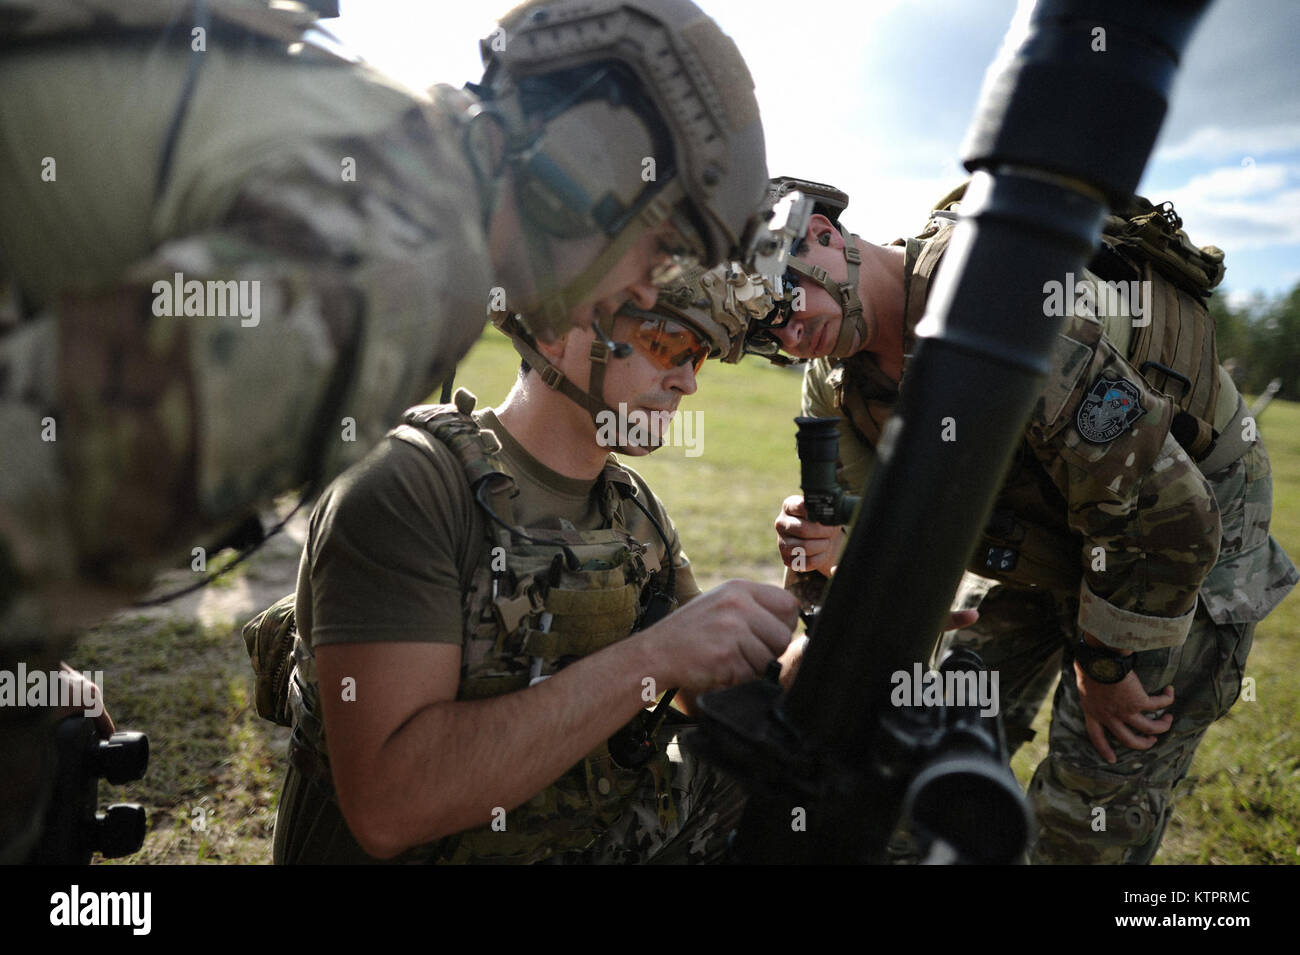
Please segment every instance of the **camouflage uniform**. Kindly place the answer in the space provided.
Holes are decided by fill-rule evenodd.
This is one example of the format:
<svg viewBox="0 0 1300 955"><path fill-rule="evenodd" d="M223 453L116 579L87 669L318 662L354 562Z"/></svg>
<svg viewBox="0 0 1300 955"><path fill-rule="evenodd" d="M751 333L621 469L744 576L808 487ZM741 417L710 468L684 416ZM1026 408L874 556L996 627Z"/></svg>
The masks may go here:
<svg viewBox="0 0 1300 955"><path fill-rule="evenodd" d="M978 607L982 617L972 628L947 635L946 645L971 646L1000 674L1000 705L1012 749L1032 737L1031 723L1058 671L1048 756L1038 767L1028 791L1041 828L1032 856L1034 862L1145 863L1153 857L1168 820L1174 784L1185 775L1203 733L1236 702L1255 626L1295 585L1297 572L1268 533L1272 502L1268 457L1261 440L1240 443L1240 456L1203 473L1169 432L1175 403L1147 383L1112 340L1124 338L1128 315L1068 317L1054 355L1054 368L1038 401L959 593L960 608ZM1086 630L1112 647L1135 651L1135 671L1150 695L1174 685L1173 726L1146 752L1115 745L1117 764L1107 765L1087 739L1070 648ZM841 482L856 492L865 485L880 430L897 397L897 387L866 352L845 359L818 359L805 372L803 413L841 418ZM943 244L908 241L904 288L907 354ZM1215 423L1228 443L1245 407L1224 375Z"/></svg>
<svg viewBox="0 0 1300 955"><path fill-rule="evenodd" d="M407 404L426 396L480 332L492 279L476 182L461 148L449 93L432 100L401 89L370 69L308 45L294 53L302 22L239 0L212 0L202 50L171 2L136 0L129 4L4 3L0 177L0 437L8 450L0 478L0 665L55 666L71 631L138 594L162 563L186 561L191 547L210 542L274 493L336 473L366 451ZM0 713L0 753L23 772L0 769L0 806L27 806L42 785L43 747L17 712ZM0 860L17 860L32 837L31 819L0 818ZM186 282L214 282L203 289L185 310ZM178 284L183 315L167 317ZM250 308L237 314L233 297L242 289Z"/></svg>

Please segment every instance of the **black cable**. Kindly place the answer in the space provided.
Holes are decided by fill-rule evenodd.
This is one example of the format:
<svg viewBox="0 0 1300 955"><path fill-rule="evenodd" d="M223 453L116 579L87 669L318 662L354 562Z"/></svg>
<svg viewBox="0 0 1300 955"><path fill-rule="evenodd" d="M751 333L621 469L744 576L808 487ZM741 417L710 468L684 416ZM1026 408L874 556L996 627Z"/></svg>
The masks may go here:
<svg viewBox="0 0 1300 955"><path fill-rule="evenodd" d="M315 493L315 487L308 489L289 513L266 533L262 539L244 549L227 565L209 574L201 580L163 596L133 602L131 606L140 608L162 605L206 586L231 571L262 547L269 539L281 531L292 518Z"/></svg>
<svg viewBox="0 0 1300 955"><path fill-rule="evenodd" d="M630 498L648 519L660 537L665 547L665 559L668 565L668 594L670 599L675 599L676 574L671 545L661 525L640 501L634 488ZM665 693L648 719L646 731L648 739L653 737L659 730L667 716L670 705L679 688L670 688Z"/></svg>
<svg viewBox="0 0 1300 955"><path fill-rule="evenodd" d="M154 200L158 201L162 196L169 181L175 148L196 86L204 50L195 49L192 45L180 97L167 129L154 190ZM194 0L194 27L202 30L205 37L210 28L210 16L205 0Z"/></svg>
<svg viewBox="0 0 1300 955"><path fill-rule="evenodd" d="M662 527L645 506L641 504L634 488L629 497L648 519L660 537L665 547L665 553L668 564L668 592L670 597L675 597L675 587L676 583L675 568L672 558L672 547Z"/></svg>
<svg viewBox="0 0 1300 955"><path fill-rule="evenodd" d="M564 541L536 538L525 533L518 527L508 524L495 513L483 497L488 482L484 480L479 483L475 491L475 498L476 502L492 520L505 529L513 536L532 543L557 547L562 550L570 570L576 571L581 567L581 562Z"/></svg>

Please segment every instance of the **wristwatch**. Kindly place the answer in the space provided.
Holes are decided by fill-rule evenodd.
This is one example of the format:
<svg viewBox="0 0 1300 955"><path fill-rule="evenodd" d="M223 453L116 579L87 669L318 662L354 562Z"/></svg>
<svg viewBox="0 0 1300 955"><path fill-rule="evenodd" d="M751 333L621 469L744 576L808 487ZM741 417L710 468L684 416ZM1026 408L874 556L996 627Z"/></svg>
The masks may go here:
<svg viewBox="0 0 1300 955"><path fill-rule="evenodd" d="M1093 680L1102 684L1115 684L1124 679L1134 666L1134 654L1122 655L1109 649L1092 647L1082 636L1074 644L1074 656L1085 674Z"/></svg>

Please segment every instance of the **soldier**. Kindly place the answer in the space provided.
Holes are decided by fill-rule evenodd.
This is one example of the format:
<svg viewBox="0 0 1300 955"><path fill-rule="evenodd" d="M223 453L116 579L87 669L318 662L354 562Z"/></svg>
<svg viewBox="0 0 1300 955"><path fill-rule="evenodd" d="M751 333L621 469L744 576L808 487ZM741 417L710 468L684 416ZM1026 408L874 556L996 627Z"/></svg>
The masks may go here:
<svg viewBox="0 0 1300 955"><path fill-rule="evenodd" d="M183 11L164 0L125 3L5 2L3 156L0 160L0 282L11 301L0 315L0 431L9 450L0 483L0 665L55 666L71 632L140 593L158 567L218 538L273 494L304 484L313 488L357 459L402 410L445 378L479 332L489 308L518 313L537 334L553 335L636 296L645 304L686 260L711 263L736 252L764 192L763 138L750 76L734 44L691 2L639 0L612 12L562 0L534 0L513 11L484 45L485 81L464 94L440 87L427 98L399 88L370 68L321 49L304 30L311 19L246 0L207 0ZM49 721L0 712L0 754L24 772L0 771L0 861L22 859L38 828ZM663 48L652 63L639 51Z"/></svg>
<svg viewBox="0 0 1300 955"><path fill-rule="evenodd" d="M742 325L712 320L708 288L695 282L666 290L653 313L643 301L550 340L530 334L512 318L497 319L524 359L518 382L499 408L473 412L474 396L458 391L455 406L414 407L383 444L329 487L313 515L298 580L291 758L276 825L275 860L282 863L363 862L707 862L720 857L742 804L737 788L668 742L679 715L642 709L671 687L688 713L696 693L756 678L787 647L797 617L795 599L778 587L733 580L701 596L671 520L643 480L609 453L612 441L629 457L653 451L680 400L696 391L696 374L708 356L737 359Z"/></svg>
<svg viewBox="0 0 1300 955"><path fill-rule="evenodd" d="M1107 240L1083 282L1143 279L1152 283L1127 309L1095 295L1096 308L1069 308L1050 375L962 588L959 604L980 607L980 623L956 632L950 643L975 648L1001 677L1001 709L1012 748L1032 737L1030 725L1056 672L1062 677L1054 700L1049 752L1028 788L1041 830L1032 856L1035 862L1146 863L1154 856L1169 817L1174 784L1185 775L1204 731L1236 701L1255 626L1296 583L1295 569L1268 533L1272 494L1268 458L1239 397L1214 356L1212 325L1197 324L1204 296L1222 274L1221 252L1192 248L1172 212L1136 203L1134 217L1108 223L1131 238L1152 229L1180 253L1156 269L1125 242ZM827 188L787 280L788 305L754 328L757 339L810 363L804 376L803 414L840 417L840 474L846 489L861 492L901 385L929 291L951 233L957 194L941 203L923 237L876 247L845 231L838 221L848 197ZM843 530L810 523L798 496L786 499L775 525L787 567L829 575L843 546Z"/></svg>

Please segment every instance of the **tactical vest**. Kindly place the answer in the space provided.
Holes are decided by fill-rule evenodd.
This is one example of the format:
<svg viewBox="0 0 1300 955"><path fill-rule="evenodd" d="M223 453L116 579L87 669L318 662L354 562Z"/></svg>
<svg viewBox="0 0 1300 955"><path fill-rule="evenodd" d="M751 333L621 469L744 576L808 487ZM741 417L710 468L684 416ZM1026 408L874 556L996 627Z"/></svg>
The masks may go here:
<svg viewBox="0 0 1300 955"><path fill-rule="evenodd" d="M652 578L671 557L658 539L644 545L627 532L622 507L637 488L628 473L610 459L598 482L605 528L585 531L515 527L512 499L517 493L515 482L501 458L499 440L470 416L474 397L461 388L453 404L411 407L389 436L411 444L433 459L441 455L434 442L450 449L462 467L484 519L486 533L472 566L462 576L464 642L457 700L473 700L521 690L579 658L626 638L635 630L650 594ZM491 823L407 852L402 861L528 863L587 848L626 811L635 794L654 802L661 826L667 828L677 815L670 788L668 761L661 741L649 763L635 770L618 767L604 742L534 798L505 814L503 831L494 830ZM294 642L294 671L290 696L295 715L293 745L308 752L294 761L329 775L313 654L300 637Z"/></svg>
<svg viewBox="0 0 1300 955"><path fill-rule="evenodd" d="M1222 252L1213 247L1198 249L1190 243L1170 205L1155 207L1139 197L1105 221L1101 248L1088 268L1104 281L1149 281L1152 294L1144 324L1132 323L1128 316L1105 324L1107 333L1152 388L1165 394L1177 407L1171 432L1207 476L1216 473L1245 453L1249 445L1240 439L1244 403L1219 367L1206 296L1223 276ZM995 502L991 519L967 569L1018 586L1034 585L1074 593L1082 577L1077 537L1066 522L1067 504L1023 440ZM840 362L828 378L838 407L864 442L876 448L883 426L898 399L899 385L882 372L872 355L860 353ZM937 207L926 230L916 237L894 242L905 246L904 297L904 352L909 359L915 343L914 329L924 314L929 292L953 231L955 212L962 190L955 190Z"/></svg>

